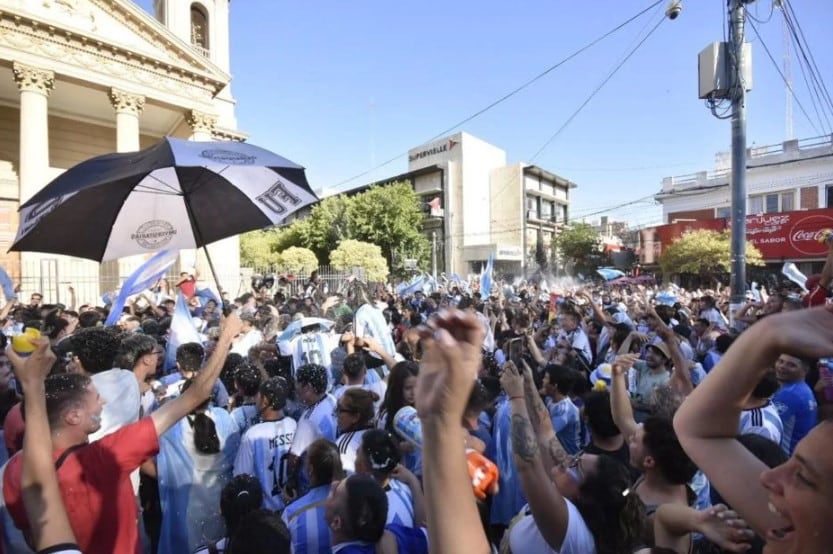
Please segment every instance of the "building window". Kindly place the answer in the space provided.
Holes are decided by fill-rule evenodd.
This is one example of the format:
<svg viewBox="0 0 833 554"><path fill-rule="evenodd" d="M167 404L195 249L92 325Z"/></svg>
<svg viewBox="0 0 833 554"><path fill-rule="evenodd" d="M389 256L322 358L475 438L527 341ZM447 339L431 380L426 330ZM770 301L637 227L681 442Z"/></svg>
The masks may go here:
<svg viewBox="0 0 833 554"><path fill-rule="evenodd" d="M191 43L207 55L209 49L209 36L208 17L203 7L195 3L191 7Z"/></svg>
<svg viewBox="0 0 833 554"><path fill-rule="evenodd" d="M826 207L829 208L833 208L833 184L831 185L827 185L826 188Z"/></svg>
<svg viewBox="0 0 833 554"><path fill-rule="evenodd" d="M748 202L748 212L752 215L766 213L774 213L792 211L795 205L793 191L788 192L772 193L762 195L750 196Z"/></svg>
<svg viewBox="0 0 833 554"><path fill-rule="evenodd" d="M539 219L539 199L536 197L528 196L526 201L527 219L532 219L530 218Z"/></svg>
<svg viewBox="0 0 833 554"><path fill-rule="evenodd" d="M731 217L731 207L722 207L716 209L716 218L721 219L726 219L730 217Z"/></svg>
<svg viewBox="0 0 833 554"><path fill-rule="evenodd" d="M546 201L541 201L541 215L540 219L547 221L549 221L553 218L554 212L554 202Z"/></svg>

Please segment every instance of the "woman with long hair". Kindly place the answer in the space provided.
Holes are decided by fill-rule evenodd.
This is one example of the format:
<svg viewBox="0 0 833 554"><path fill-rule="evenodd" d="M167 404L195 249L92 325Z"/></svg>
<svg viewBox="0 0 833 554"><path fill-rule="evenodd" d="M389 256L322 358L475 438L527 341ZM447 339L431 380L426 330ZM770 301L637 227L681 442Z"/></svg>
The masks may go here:
<svg viewBox="0 0 833 554"><path fill-rule="evenodd" d="M522 375L510 361L504 367L501 383L510 400L512 429L511 436L514 463L528 504L514 520L504 536L502 551L519 554L525 552L564 554L621 554L633 551L644 542L646 531L645 507L638 496L630 491L630 474L624 463L609 457L582 453L568 457L553 431L548 412L535 387L530 370Z"/></svg>
<svg viewBox="0 0 833 554"><path fill-rule="evenodd" d="M735 437L744 403L758 383L781 355L820 358L833 357L831 334L833 327L833 304L820 307L774 314L761 319L738 337L706 379L685 400L675 416L674 425L682 446L727 502L766 542L765 552L769 554L830 553L833 542L833 456L830 445L833 440L833 422L823 420L799 442L787 463L771 469L750 453Z"/></svg>
<svg viewBox="0 0 833 554"><path fill-rule="evenodd" d="M355 472L355 462L364 432L372 428L375 417L374 403L379 400L379 396L374 392L359 388L353 388L347 390L338 401L336 409L336 417L338 432L336 443L340 452L344 471L349 475Z"/></svg>
<svg viewBox="0 0 833 554"><path fill-rule="evenodd" d="M240 438L238 427L225 409L209 406L209 398L159 438L160 448L156 460L161 508L163 515L158 554L178 554L182 552L191 552L199 546L221 539L225 533L225 525L219 509L222 489L231 480L234 458L239 446ZM190 387L193 381L189 380L182 387L183 393Z"/></svg>
<svg viewBox="0 0 833 554"><path fill-rule="evenodd" d="M227 547L230 540L235 535L243 520L251 513L261 508L263 499L260 482L253 476L249 474L241 474L236 476L224 486L221 493L219 506L225 525L226 532L224 537L198 550L193 554L203 554L222 553L228 551Z"/></svg>
<svg viewBox="0 0 833 554"><path fill-rule="evenodd" d="M396 364L393 368L388 378L388 384L384 400L380 408L377 423L378 428L387 430L397 441L402 463L407 469L416 475L422 477L422 452L412 444L396 434L394 424L394 417L401 408L408 406L414 407L416 398L416 385L419 368L416 362L404 361Z"/></svg>

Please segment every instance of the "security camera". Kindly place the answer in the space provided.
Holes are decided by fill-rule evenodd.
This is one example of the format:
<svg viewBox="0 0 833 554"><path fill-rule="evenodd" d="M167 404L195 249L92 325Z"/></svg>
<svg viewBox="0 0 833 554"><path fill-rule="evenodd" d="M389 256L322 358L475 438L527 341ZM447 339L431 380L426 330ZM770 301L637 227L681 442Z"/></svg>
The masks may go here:
<svg viewBox="0 0 833 554"><path fill-rule="evenodd" d="M675 20L680 14L682 10L682 0L670 0L667 8L664 14L671 20Z"/></svg>

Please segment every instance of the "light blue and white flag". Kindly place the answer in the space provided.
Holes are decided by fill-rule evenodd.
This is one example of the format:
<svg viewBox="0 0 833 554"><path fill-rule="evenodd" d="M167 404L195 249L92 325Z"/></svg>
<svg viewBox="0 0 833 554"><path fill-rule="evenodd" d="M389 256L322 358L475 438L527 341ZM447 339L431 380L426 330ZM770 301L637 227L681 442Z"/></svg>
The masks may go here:
<svg viewBox="0 0 833 554"><path fill-rule="evenodd" d="M396 292L398 296L403 297L413 295L415 292L423 290L425 283L425 277L423 276L417 275L412 278L410 282L404 282L399 284L396 288Z"/></svg>
<svg viewBox="0 0 833 554"><path fill-rule="evenodd" d="M168 431L159 437L159 453L156 458L160 503L164 511L158 548L159 554L177 554L194 551L201 545L216 541L225 536L225 524L219 509L221 490L232 478L234 457L239 448L240 435L230 415L224 408L208 408L207 415L213 420L220 445L220 453L206 454L197 451L194 442L194 432L187 418L182 419Z"/></svg>
<svg viewBox="0 0 833 554"><path fill-rule="evenodd" d="M109 326L117 323L128 298L152 287L168 270L174 263L178 255L177 251L167 250L162 250L150 258L132 273L126 280L122 286L118 296L113 303L105 325Z"/></svg>
<svg viewBox="0 0 833 554"><path fill-rule="evenodd" d="M193 342L201 343L202 339L194 325L188 304L182 292L178 291L174 312L171 322L166 351L165 369L169 370L176 367L176 352L179 346L186 343Z"/></svg>
<svg viewBox="0 0 833 554"><path fill-rule="evenodd" d="M491 290L493 274L493 254L490 253L487 264L481 272L480 281L480 289L481 297L485 298L489 296Z"/></svg>
<svg viewBox="0 0 833 554"><path fill-rule="evenodd" d="M9 301L17 296L14 284L12 280L4 269L0 267L0 287L2 287L3 293L6 301Z"/></svg>

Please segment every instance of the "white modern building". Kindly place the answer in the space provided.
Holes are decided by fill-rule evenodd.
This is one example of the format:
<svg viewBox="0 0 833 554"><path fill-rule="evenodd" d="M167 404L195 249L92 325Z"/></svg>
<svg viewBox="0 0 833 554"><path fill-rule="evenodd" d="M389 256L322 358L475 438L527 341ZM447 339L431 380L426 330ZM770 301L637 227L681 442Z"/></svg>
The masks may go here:
<svg viewBox="0 0 833 554"><path fill-rule="evenodd" d="M747 214L764 214L823 208L833 208L833 135L807 139L787 141L781 144L750 147L748 153L746 186L748 195ZM726 152L716 155L716 169L677 177L663 178L662 189L654 198L662 205L664 222L669 223L730 217L731 194L729 185L731 176L731 156Z"/></svg>
<svg viewBox="0 0 833 554"><path fill-rule="evenodd" d="M410 149L408 172L344 192L344 194L355 194L373 186L381 186L398 181L408 181L426 205L430 204L422 230L435 246L438 271L463 276L470 273L478 273L492 255L496 272L502 275L523 275L534 263L536 246L540 240L548 252L553 238L559 227L568 221L571 190L577 186L572 182L537 166L521 163L507 164L506 151L466 132L462 132ZM304 217L305 210L297 216Z"/></svg>
<svg viewBox="0 0 833 554"><path fill-rule="evenodd" d="M155 15L149 14L129 0L0 0L0 263L14 279L23 281L24 293L41 291L46 302L66 301L66 284L73 283L81 301L97 301L102 288L115 287L143 258L138 257L102 264L55 255L7 252L17 229L18 206L67 168L96 155L139 150L167 135L195 140L246 140L237 129L235 102L230 90L229 37L229 0L155 0ZM236 237L211 245L214 260L222 260L222 286L236 291L239 274L239 247ZM183 254L184 265L197 265L202 275L210 275L202 257L193 252Z"/></svg>

